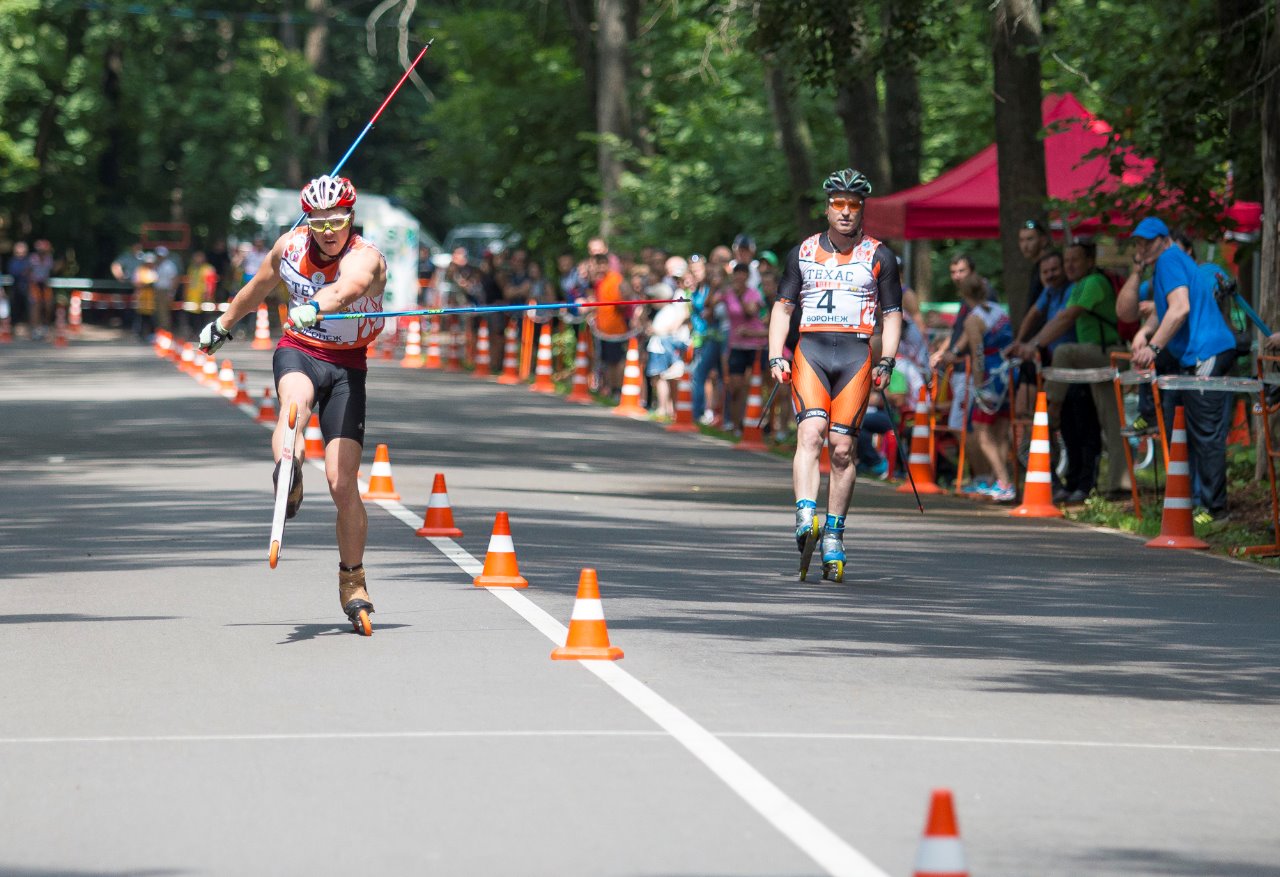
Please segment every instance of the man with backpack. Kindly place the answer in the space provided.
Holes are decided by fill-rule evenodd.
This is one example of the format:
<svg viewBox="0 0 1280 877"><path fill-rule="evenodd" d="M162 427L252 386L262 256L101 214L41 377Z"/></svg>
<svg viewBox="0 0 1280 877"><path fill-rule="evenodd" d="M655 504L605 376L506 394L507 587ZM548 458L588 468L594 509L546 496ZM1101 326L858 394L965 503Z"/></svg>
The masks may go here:
<svg viewBox="0 0 1280 877"><path fill-rule="evenodd" d="M1074 327L1075 343L1060 343L1053 352L1053 366L1057 368L1078 369L1110 367L1110 353L1122 349L1116 314L1116 297L1110 280L1096 268L1096 244L1082 239L1072 243L1064 251L1064 268L1070 285L1066 306L1029 340L1013 349L1014 356L1033 357L1038 348L1046 347ZM1124 438L1111 381L1089 385L1108 457L1108 473L1104 495L1110 499L1122 498L1130 492L1130 484L1124 453ZM1070 387L1067 383L1050 381L1046 387L1050 409L1050 420L1054 422Z"/></svg>

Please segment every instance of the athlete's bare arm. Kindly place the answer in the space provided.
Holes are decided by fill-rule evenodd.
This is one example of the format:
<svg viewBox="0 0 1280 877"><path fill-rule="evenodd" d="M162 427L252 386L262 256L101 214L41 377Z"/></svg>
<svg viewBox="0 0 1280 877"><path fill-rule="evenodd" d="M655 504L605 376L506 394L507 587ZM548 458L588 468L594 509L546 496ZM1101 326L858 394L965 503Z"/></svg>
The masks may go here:
<svg viewBox="0 0 1280 877"><path fill-rule="evenodd" d="M374 248L366 247L349 252L342 258L337 281L321 288L311 300L321 313L337 313L362 296L379 294L386 285L386 266L383 258Z"/></svg>
<svg viewBox="0 0 1280 877"><path fill-rule="evenodd" d="M287 235L282 235L275 243L256 274L236 294L219 320L224 328L230 330L244 317L256 311L258 307L276 287L281 281L280 266L283 250L283 243Z"/></svg>

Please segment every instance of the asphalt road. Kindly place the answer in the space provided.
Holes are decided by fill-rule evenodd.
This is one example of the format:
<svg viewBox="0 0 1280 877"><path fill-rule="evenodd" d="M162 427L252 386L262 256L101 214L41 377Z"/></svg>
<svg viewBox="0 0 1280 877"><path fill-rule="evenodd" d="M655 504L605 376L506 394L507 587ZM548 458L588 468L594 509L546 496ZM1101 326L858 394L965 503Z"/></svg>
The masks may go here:
<svg viewBox="0 0 1280 877"><path fill-rule="evenodd" d="M266 565L271 467L266 428L139 346L116 340L55 349L25 341L0 347L0 543L3 547L0 715L0 875L112 875L408 873L450 875L910 875L932 788L953 789L970 871L982 875L1272 875L1280 872L1280 741L1280 577L1260 568L1193 553L1145 550L1139 540L1065 523L1012 520L999 510L949 498L927 500L928 514L881 483L860 483L846 541L851 556L845 585L796 582L788 463L557 399L456 375L376 364L371 374L365 475L376 443L387 442L402 504L370 504L368 566L375 635L356 637L337 606L333 513L319 470L307 467L307 496L275 571ZM627 654L617 665L550 661L571 615L579 570L597 568L610 635ZM526 592L492 592L471 586L497 511L508 511ZM445 473L460 540L416 538L435 472ZM226 349L257 398L269 380L269 356L239 342Z"/></svg>

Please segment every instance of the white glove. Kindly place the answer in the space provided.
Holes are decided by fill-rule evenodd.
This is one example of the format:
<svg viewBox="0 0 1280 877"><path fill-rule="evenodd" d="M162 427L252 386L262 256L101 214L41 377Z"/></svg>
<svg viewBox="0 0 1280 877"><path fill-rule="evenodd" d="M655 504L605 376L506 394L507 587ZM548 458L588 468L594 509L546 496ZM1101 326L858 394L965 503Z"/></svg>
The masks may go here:
<svg viewBox="0 0 1280 877"><path fill-rule="evenodd" d="M301 328L309 328L315 325L319 320L319 311L318 306L311 302L306 303L292 308L289 312L289 321L294 327Z"/></svg>
<svg viewBox="0 0 1280 877"><path fill-rule="evenodd" d="M198 347L208 354L213 354L228 340L232 337L230 330L223 328L219 318L215 318L200 331Z"/></svg>

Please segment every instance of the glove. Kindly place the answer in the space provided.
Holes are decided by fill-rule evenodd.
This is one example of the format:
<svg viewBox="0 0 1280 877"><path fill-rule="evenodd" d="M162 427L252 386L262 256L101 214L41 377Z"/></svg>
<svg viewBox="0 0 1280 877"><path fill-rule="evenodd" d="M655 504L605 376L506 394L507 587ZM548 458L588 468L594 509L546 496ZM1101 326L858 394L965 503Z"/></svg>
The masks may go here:
<svg viewBox="0 0 1280 877"><path fill-rule="evenodd" d="M202 329L199 336L198 347L207 354L213 354L225 343L232 338L231 330L224 329L220 322L220 318L216 318Z"/></svg>
<svg viewBox="0 0 1280 877"><path fill-rule="evenodd" d="M289 321L295 328L309 328L315 325L319 320L319 309L314 303L309 302L292 308L289 312Z"/></svg>
<svg viewBox="0 0 1280 877"><path fill-rule="evenodd" d="M769 360L769 365L771 369L777 369L779 372L778 380L782 383L790 383L792 377L791 372L790 364L784 357L776 357Z"/></svg>
<svg viewBox="0 0 1280 877"><path fill-rule="evenodd" d="M882 389L889 383L896 365L896 359L888 356L881 358L872 371L873 383L876 389Z"/></svg>

